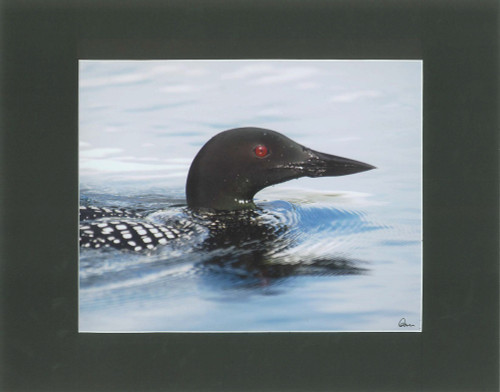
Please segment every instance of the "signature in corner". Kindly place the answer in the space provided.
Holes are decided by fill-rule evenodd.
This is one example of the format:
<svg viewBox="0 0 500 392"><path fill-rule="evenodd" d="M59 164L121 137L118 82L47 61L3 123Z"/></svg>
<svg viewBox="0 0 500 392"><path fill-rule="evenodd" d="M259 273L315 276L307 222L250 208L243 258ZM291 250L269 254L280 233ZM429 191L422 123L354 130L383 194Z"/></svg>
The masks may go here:
<svg viewBox="0 0 500 392"><path fill-rule="evenodd" d="M416 325L412 324L409 324L407 323L405 318L401 318L398 323L398 327L413 327Z"/></svg>

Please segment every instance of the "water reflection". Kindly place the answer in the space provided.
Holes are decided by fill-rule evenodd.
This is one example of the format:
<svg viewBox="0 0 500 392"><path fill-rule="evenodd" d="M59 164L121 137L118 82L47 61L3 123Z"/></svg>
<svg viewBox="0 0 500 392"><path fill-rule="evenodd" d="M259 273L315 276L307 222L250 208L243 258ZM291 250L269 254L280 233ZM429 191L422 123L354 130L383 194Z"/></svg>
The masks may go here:
<svg viewBox="0 0 500 392"><path fill-rule="evenodd" d="M352 275L366 272L365 263L342 253L330 253L327 247L316 258L292 252L305 239L298 223L302 221L303 210L295 208L292 204L281 202L281 208L268 210L260 209L253 210L212 213L184 210L192 221L207 228L208 234L203 242L197 247L199 252L206 254L202 261L197 263L195 267L205 279L210 279L214 273L220 277L227 274L228 279L239 285L272 284L274 280L288 277L310 275ZM347 215L352 227L359 231L359 213L353 212ZM330 224L334 225L338 211L331 209ZM308 222L309 229L314 228Z"/></svg>

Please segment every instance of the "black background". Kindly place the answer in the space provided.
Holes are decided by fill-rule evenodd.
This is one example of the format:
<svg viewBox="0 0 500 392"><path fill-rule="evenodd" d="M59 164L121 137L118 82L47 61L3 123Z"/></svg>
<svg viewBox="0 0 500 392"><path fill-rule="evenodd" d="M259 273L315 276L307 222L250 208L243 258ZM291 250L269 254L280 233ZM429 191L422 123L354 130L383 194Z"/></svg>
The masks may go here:
<svg viewBox="0 0 500 392"><path fill-rule="evenodd" d="M497 1L406 1L402 0L300 1L21 1L2 1L0 18L1 124L1 310L0 317L2 391L63 391L256 390L477 391L498 390L498 238L498 10ZM78 218L78 59L297 59L424 59L424 316L422 333L288 333L256 334L77 334Z"/></svg>

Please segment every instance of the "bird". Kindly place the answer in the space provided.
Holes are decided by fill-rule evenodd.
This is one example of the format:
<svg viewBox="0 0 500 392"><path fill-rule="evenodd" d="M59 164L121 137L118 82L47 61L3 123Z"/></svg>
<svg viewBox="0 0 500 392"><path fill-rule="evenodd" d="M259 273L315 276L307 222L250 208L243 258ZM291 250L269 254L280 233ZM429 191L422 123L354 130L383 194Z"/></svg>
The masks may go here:
<svg viewBox="0 0 500 392"><path fill-rule="evenodd" d="M261 190L272 185L303 177L324 177L349 175L375 169L372 165L358 161L313 150L298 143L278 132L268 129L252 127L243 127L223 131L214 136L202 147L193 160L188 173L185 190L186 194L187 207L192 216L211 216L206 225L211 231L221 221L220 217L228 214L255 210L254 196ZM190 220L179 219L163 224L149 221L139 213L125 209L110 209L88 206L80 206L80 246L87 248L109 247L137 251L153 249L179 237L191 236L195 232L203 231L203 219Z"/></svg>

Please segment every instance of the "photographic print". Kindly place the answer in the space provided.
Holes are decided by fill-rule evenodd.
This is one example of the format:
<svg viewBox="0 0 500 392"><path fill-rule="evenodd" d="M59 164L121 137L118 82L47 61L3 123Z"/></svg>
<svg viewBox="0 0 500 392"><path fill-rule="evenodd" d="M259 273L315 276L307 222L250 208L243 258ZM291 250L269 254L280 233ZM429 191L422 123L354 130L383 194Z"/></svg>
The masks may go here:
<svg viewBox="0 0 500 392"><path fill-rule="evenodd" d="M80 60L79 65L79 181L80 187L79 332L420 332L422 327L422 60L174 60L128 61Z"/></svg>

